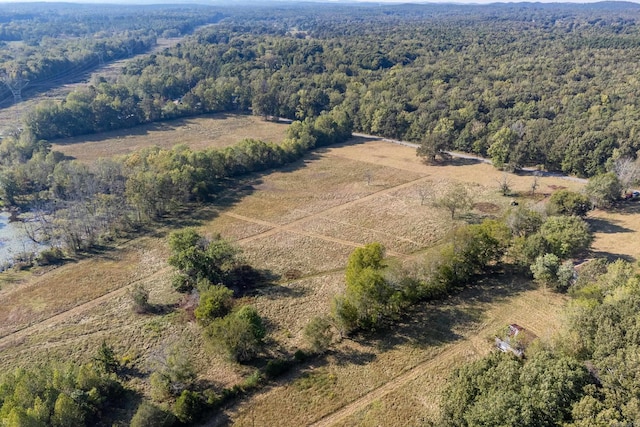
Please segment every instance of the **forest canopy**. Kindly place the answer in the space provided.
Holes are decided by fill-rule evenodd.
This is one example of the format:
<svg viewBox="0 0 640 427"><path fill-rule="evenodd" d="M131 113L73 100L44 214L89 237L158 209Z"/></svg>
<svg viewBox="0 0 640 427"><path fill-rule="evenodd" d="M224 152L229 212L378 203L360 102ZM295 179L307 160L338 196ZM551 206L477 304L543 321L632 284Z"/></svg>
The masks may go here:
<svg viewBox="0 0 640 427"><path fill-rule="evenodd" d="M496 166L513 169L533 164L575 175L590 176L606 172L617 158L635 158L640 147L637 82L640 60L640 33L636 22L640 12L635 5L603 3L589 8L566 5L436 6L290 5L279 8L225 8L222 22L202 28L174 48L131 62L116 81L97 82L89 89L70 94L64 102L43 104L26 117L25 126L40 140L97 132L205 112L236 111L301 120L336 108L347 113L357 131L422 143L421 154L430 161L446 150L461 150L491 157Z"/></svg>

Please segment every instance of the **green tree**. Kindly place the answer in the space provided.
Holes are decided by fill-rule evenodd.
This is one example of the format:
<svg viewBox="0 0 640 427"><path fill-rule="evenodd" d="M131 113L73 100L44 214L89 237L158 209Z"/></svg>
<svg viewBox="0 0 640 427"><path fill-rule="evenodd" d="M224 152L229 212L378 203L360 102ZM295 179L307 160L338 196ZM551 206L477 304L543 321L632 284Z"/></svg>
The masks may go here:
<svg viewBox="0 0 640 427"><path fill-rule="evenodd" d="M211 283L224 285L230 278L230 274L237 265L237 256L240 251L218 235L209 241L201 236L193 229L188 228L172 233L169 238L169 243L172 253L168 260L169 264L178 269L181 280L174 282L185 290L192 289L201 279L206 279Z"/></svg>
<svg viewBox="0 0 640 427"><path fill-rule="evenodd" d="M448 210L453 221L455 217L456 212L465 211L471 208L473 204L471 196L467 187L460 183L454 183L446 187L441 194L436 197L433 203L434 207Z"/></svg>
<svg viewBox="0 0 640 427"><path fill-rule="evenodd" d="M518 134L510 128L506 127L503 127L491 137L490 141L491 143L488 152L494 166L499 169L505 169L508 165L511 153L512 153L514 144L515 144L518 138Z"/></svg>
<svg viewBox="0 0 640 427"><path fill-rule="evenodd" d="M591 178L585 188L585 191L594 206L604 208L610 207L615 202L620 199L622 191L622 186L617 176L613 173L599 174Z"/></svg>
<svg viewBox="0 0 640 427"><path fill-rule="evenodd" d="M338 323L343 326L346 333L355 328L371 329L376 327L384 317L392 314L397 310L400 296L390 285L386 280L383 274L384 264L384 247L378 243L372 243L354 250L348 260L346 272L346 288L344 296L339 296L334 300L333 311Z"/></svg>
<svg viewBox="0 0 640 427"><path fill-rule="evenodd" d="M107 344L106 341L103 341L97 352L97 354L94 359L95 361L102 371L108 374L111 373L117 373L118 369L120 368L120 364L116 357L115 352L112 347Z"/></svg>
<svg viewBox="0 0 640 427"><path fill-rule="evenodd" d="M586 250L594 239L587 223L579 217L573 216L554 216L548 218L542 225L540 229L540 234L544 240L548 243L550 252L562 259L565 259L576 255Z"/></svg>
<svg viewBox="0 0 640 427"><path fill-rule="evenodd" d="M85 425L85 414L80 405L73 399L63 392L59 394L55 402L51 419L52 425L57 427L78 426Z"/></svg>
<svg viewBox="0 0 640 427"><path fill-rule="evenodd" d="M552 215L563 215L585 217L591 206L589 198L584 194L579 193L564 189L562 189L553 193L549 200L549 205L548 203L549 210Z"/></svg>
<svg viewBox="0 0 640 427"><path fill-rule="evenodd" d="M560 267L560 259L554 254L549 253L537 257L535 261L530 268L535 281L542 286L546 288L556 288L559 282L558 279L558 271Z"/></svg>

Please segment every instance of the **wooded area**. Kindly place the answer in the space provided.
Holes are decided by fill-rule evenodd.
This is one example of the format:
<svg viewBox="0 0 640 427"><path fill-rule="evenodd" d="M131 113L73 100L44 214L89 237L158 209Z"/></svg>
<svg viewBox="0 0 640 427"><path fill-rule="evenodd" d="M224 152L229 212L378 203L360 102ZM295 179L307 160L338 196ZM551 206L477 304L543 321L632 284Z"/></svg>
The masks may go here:
<svg viewBox="0 0 640 427"><path fill-rule="evenodd" d="M350 140L354 131L420 143L417 153L427 164L449 160L449 149L487 156L497 168L514 171L528 166L592 178L584 193L558 190L542 209L513 206L503 216L469 222L444 235L415 269L388 263L383 245L373 242L354 249L346 265L344 292L333 297L330 317L313 317L303 331L308 348L268 360L238 386L219 388L199 383L193 366L179 352L168 356L165 365L149 376L149 396L130 414L132 425L191 424L210 411L330 348L335 339L390 328L415 304L440 300L497 271L530 278L549 291L568 292L572 299L564 335L528 350L526 361L498 353L458 370L445 392L441 422L447 425L609 425L639 418L636 388L638 277L631 263L592 261L576 274L570 258L584 255L594 238L585 219L590 206L609 207L638 181L638 171L623 174L622 165L634 165L640 148L637 80L640 64L640 6L605 2L588 8L568 5L419 6L305 5L210 7L109 7L55 6L34 13L27 5L0 7L0 53L5 70L0 76L17 102L16 87L60 82L103 63L149 50L159 35L176 36L196 32L174 47L129 61L116 79L98 78L60 101L46 101L24 115L20 128L3 136L0 145L0 196L5 207L24 209L29 238L51 246L24 265L46 265L182 215L190 207L212 202L239 177L290 164L319 148ZM206 238L190 228L169 234L174 289L196 298L188 312L196 320L202 340L234 363L249 363L269 344L266 325L257 309L242 299L244 291L269 276L239 259L240 250L221 237ZM128 373L120 367L111 348L105 343L88 366L61 365L17 371L0 381L0 421L20 425L86 425L108 421L102 411L119 402ZM260 115L266 120L291 119L286 138L278 143L247 139L230 148L194 151L176 141L174 149L147 148L122 157L101 159L87 165L50 149L52 140L214 112ZM444 190L429 202L453 221L473 206L466 187L459 183ZM153 313L148 289L137 285L130 294L136 314ZM510 194L506 177L500 191Z"/></svg>

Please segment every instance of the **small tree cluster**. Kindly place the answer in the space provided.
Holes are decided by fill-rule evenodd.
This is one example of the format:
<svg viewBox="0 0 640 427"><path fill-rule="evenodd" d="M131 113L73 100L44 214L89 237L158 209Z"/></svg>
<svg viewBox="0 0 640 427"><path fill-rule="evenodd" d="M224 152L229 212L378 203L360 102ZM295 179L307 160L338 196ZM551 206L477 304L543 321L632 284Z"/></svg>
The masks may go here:
<svg viewBox="0 0 640 427"><path fill-rule="evenodd" d="M58 364L36 368L22 369L3 375L0 379L0 424L10 426L53 426L58 427L96 425L100 423L101 413L108 406L116 403L122 392L122 386L112 375L88 365L75 366L66 364Z"/></svg>
<svg viewBox="0 0 640 427"><path fill-rule="evenodd" d="M266 329L262 319L255 308L250 306L244 306L224 317L213 320L209 325L205 331L205 336L214 349L226 355L232 360L240 362L244 362L249 360L256 356L262 345L263 340L266 335Z"/></svg>
<svg viewBox="0 0 640 427"><path fill-rule="evenodd" d="M397 311L397 294L384 277L383 271L385 267L384 261L384 247L378 243L371 243L362 248L358 248L353 251L349 258L346 271L346 290L344 295L336 296L333 302L333 312L339 326L343 331L348 332L357 328L371 329L376 327L381 322L383 318Z"/></svg>
<svg viewBox="0 0 640 427"><path fill-rule="evenodd" d="M591 203L589 199L585 194L579 193L564 189L562 189L553 193L549 200L548 209L551 215L559 215L585 217L591 207Z"/></svg>
<svg viewBox="0 0 640 427"><path fill-rule="evenodd" d="M210 240L206 239L191 228L172 233L169 238L169 243L172 253L167 262L178 270L177 279L174 279L174 286L180 291L187 291L193 289L199 281L205 279L214 284L225 284L230 278L234 269L239 264L238 259L239 250L234 247L227 241L222 239L219 235Z"/></svg>
<svg viewBox="0 0 640 427"><path fill-rule="evenodd" d="M561 260L573 257L586 250L594 239L587 223L577 216L551 216L542 221L538 221L539 215L532 213L529 215L523 214L519 216L531 219L536 217L535 221L528 221L513 220L521 225L528 225L515 239L508 251L517 264L524 266L530 266L540 255L553 254Z"/></svg>

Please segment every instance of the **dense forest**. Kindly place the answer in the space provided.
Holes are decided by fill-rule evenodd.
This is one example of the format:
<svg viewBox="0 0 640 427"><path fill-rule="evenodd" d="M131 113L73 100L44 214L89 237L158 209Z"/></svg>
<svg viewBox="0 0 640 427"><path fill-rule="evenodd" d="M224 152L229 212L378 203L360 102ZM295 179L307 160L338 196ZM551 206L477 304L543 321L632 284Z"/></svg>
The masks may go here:
<svg viewBox="0 0 640 427"><path fill-rule="evenodd" d="M282 374L297 363L328 350L334 329L343 336L390 327L417 303L437 301L500 269L530 277L550 291L570 293L567 328L556 341L531 348L525 360L498 353L457 370L444 395L443 425L610 425L637 419L637 311L640 280L629 263L593 261L575 276L571 258L585 254L594 239L584 218L592 202L604 207L615 201L634 180L624 182L617 168L623 160L634 161L640 148L637 82L640 60L639 6L608 2L588 7L561 5L440 6L292 5L213 8L205 7L99 7L52 6L36 12L25 5L0 7L0 39L6 85L58 81L107 61L147 51L158 37L191 34L175 47L130 60L116 79L98 78L87 87L70 93L64 101L44 101L24 116L20 129L4 136L0 144L0 196L5 207L28 209L28 237L51 247L23 264L46 265L183 213L187 207L212 201L238 177L295 162L316 148L348 140L354 131L417 142L425 162L445 161L449 149L489 156L497 168L512 170L532 166L592 178L585 194L558 191L541 212L515 206L503 217L458 227L444 238L418 271L399 270L385 259L384 248L376 242L355 250L348 259L344 293L333 297L330 318L313 318L304 332L314 351L297 351L292 358L274 358L239 386L217 390L198 384L194 370L174 353L163 369L150 375L151 398L140 403L131 425L191 424L204 414ZM250 362L265 344L266 329L256 308L233 299L262 275L236 257L239 250L219 236L209 240L189 228L169 235L170 265L175 269L174 290L198 296L193 314L205 340L236 363ZM120 405L127 377L106 342L87 366L58 365L17 371L0 379L0 420L11 425L90 425L112 421L104 414ZM171 149L149 148L124 156L88 164L69 159L50 149L50 140L136 126L140 124L213 112L236 112L292 120L285 140L277 144L248 139L228 148L194 151L181 144ZM471 205L462 188L453 187L433 203L454 216ZM137 311L150 312L148 291L137 287L130 293Z"/></svg>
<svg viewBox="0 0 640 427"><path fill-rule="evenodd" d="M636 23L637 7L604 4L591 8L521 5L494 7L392 6L376 8L349 6L284 7L277 9L224 11L228 16L217 25L208 27L174 48L129 64L119 78L73 94L63 103L42 105L26 118L25 126L38 139L49 139L132 126L147 122L216 111L241 111L297 119L318 116L321 112L339 109L347 113L357 131L423 143L422 155L429 160L450 149L472 152L492 157L497 166L515 169L525 165L537 165L581 176L591 176L605 171L611 158L635 157L638 149L635 79L638 71L640 35Z"/></svg>
<svg viewBox="0 0 640 427"><path fill-rule="evenodd" d="M176 37L191 33L196 27L219 21L222 15L218 9L203 7L181 7L177 6L153 7L99 5L101 6L44 4L37 8L23 4L5 4L0 7L0 75L3 84L0 90L0 105L15 100L11 91L17 89L20 95L27 95L44 91L52 87L77 79L85 73L105 63L115 60L127 58L147 51L154 46L158 37Z"/></svg>

